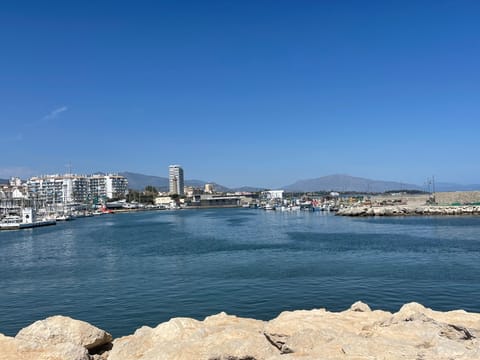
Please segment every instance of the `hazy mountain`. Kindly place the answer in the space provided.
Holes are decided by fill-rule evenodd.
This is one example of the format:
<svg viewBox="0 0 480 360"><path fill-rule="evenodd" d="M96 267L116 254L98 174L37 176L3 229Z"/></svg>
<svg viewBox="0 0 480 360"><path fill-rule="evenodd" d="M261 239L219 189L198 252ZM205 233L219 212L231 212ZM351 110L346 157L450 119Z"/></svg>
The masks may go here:
<svg viewBox="0 0 480 360"><path fill-rule="evenodd" d="M462 185L463 184L448 183L438 182L440 183L435 183L435 190L438 192L461 191L480 191L480 184Z"/></svg>
<svg viewBox="0 0 480 360"><path fill-rule="evenodd" d="M266 189L264 188L255 187L249 186L244 186L242 187L231 189L231 191L236 192L256 192L261 191Z"/></svg>
<svg viewBox="0 0 480 360"><path fill-rule="evenodd" d="M339 174L331 175L312 179L300 180L290 185L285 186L284 189L288 191L308 192L319 191L336 191L375 192L382 192L390 190L422 190L421 186L391 181L375 180Z"/></svg>
<svg viewBox="0 0 480 360"><path fill-rule="evenodd" d="M156 187L159 191L167 191L169 185L168 178L142 174L129 172L122 172L118 174L127 178L128 182L128 188L136 190L143 190L147 186L152 186Z"/></svg>
<svg viewBox="0 0 480 360"><path fill-rule="evenodd" d="M425 190L425 186L391 181L386 181L363 178L346 175L337 174L311 179L301 180L282 188L287 191L305 192L318 191L336 191L375 192L382 192L390 190ZM160 191L168 191L168 178L129 172L123 172L119 174L127 177L130 189L141 190L150 185L155 187ZM480 190L480 185L465 185L439 182L435 184L436 192L445 191L465 191ZM263 190L263 188L247 186L231 189L213 182L215 190L221 192L234 191L245 192L249 191L253 192ZM206 181L193 179L191 180L185 180L185 185L200 188L204 187ZM0 183L8 183L8 180L4 180L0 179Z"/></svg>
<svg viewBox="0 0 480 360"><path fill-rule="evenodd" d="M129 172L122 172L118 174L124 176L128 179L128 188L136 190L143 190L147 186L152 186L156 187L160 191L168 191L169 187L169 183L168 178L164 177L155 176ZM185 180L185 185L199 188L203 188L206 182L202 180L197 180ZM213 183L216 191L228 191L229 189L219 184Z"/></svg>
<svg viewBox="0 0 480 360"><path fill-rule="evenodd" d="M192 186L196 188L204 188L205 184L208 183L213 184L215 191L221 192L225 192L230 191L230 189L222 185L218 184L214 182L208 182L201 180L197 180L193 179L191 180L185 180L185 185L188 186Z"/></svg>

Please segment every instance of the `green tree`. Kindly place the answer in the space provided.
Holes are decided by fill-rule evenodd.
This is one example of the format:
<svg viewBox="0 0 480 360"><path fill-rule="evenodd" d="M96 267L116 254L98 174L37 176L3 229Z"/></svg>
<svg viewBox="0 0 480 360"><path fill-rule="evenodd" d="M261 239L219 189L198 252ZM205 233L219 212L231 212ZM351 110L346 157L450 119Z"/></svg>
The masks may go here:
<svg viewBox="0 0 480 360"><path fill-rule="evenodd" d="M145 187L145 193L154 194L152 195L157 195L158 193L158 191L156 187L149 185Z"/></svg>

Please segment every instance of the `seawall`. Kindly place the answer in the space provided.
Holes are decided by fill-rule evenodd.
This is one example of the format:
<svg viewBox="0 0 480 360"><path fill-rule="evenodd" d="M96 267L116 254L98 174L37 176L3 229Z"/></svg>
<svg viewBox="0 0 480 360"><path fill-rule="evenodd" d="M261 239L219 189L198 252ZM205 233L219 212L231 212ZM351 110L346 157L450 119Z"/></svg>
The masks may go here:
<svg viewBox="0 0 480 360"><path fill-rule="evenodd" d="M345 207L338 210L336 214L340 216L400 216L423 215L480 215L480 206L444 206L424 205L420 206L404 205L378 206L354 205L353 206Z"/></svg>
<svg viewBox="0 0 480 360"><path fill-rule="evenodd" d="M471 360L480 359L480 314L460 310L445 312L434 311L416 303L406 304L396 313L370 309L368 305L358 301L345 311L336 313L323 309L291 311L281 313L277 318L269 321L241 318L223 313L208 317L201 321L188 318L174 318L153 328L143 326L130 335L114 339L107 332L85 322L61 316L55 316L36 322L20 331L15 337L0 336L0 360L173 360L190 359L203 360L289 360L338 359L361 360L374 359Z"/></svg>

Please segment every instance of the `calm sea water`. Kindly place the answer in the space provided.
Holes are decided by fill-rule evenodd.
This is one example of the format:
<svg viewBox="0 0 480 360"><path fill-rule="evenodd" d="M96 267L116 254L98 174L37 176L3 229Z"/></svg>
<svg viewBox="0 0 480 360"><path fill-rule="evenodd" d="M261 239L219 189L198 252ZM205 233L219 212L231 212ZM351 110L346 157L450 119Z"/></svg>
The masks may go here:
<svg viewBox="0 0 480 360"><path fill-rule="evenodd" d="M344 310L357 300L362 300L372 307L395 311L405 302L416 301L438 310L463 309L480 313L480 217L424 217L356 219L309 212L287 213L245 209L191 210L122 214L80 219L50 227L12 232L0 232L0 333L11 335L34 321L55 314L62 314L87 321L109 331L116 337L129 334L142 325L154 326L173 317L182 316L200 318L222 311L240 316L270 320L284 310L326 307L334 311Z"/></svg>

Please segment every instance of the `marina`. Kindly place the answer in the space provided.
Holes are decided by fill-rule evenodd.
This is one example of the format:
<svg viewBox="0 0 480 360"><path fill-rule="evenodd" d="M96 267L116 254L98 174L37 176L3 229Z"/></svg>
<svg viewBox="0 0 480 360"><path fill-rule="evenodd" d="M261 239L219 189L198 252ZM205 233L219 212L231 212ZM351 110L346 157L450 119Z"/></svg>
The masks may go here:
<svg viewBox="0 0 480 360"><path fill-rule="evenodd" d="M146 211L77 219L39 228L0 232L0 321L3 333L11 335L34 321L55 314L60 314L83 320L109 330L116 337L131 333L141 325L154 326L173 317L185 316L199 319L222 311L239 316L270 319L286 310L324 307L331 311L342 311L358 300L366 302L374 309L397 311L404 303L415 301L437 310L463 309L480 313L480 308L472 299L480 298L480 265L478 261L480 250L480 217L450 217L354 218L337 216L325 211L264 211L257 209L223 209Z"/></svg>

